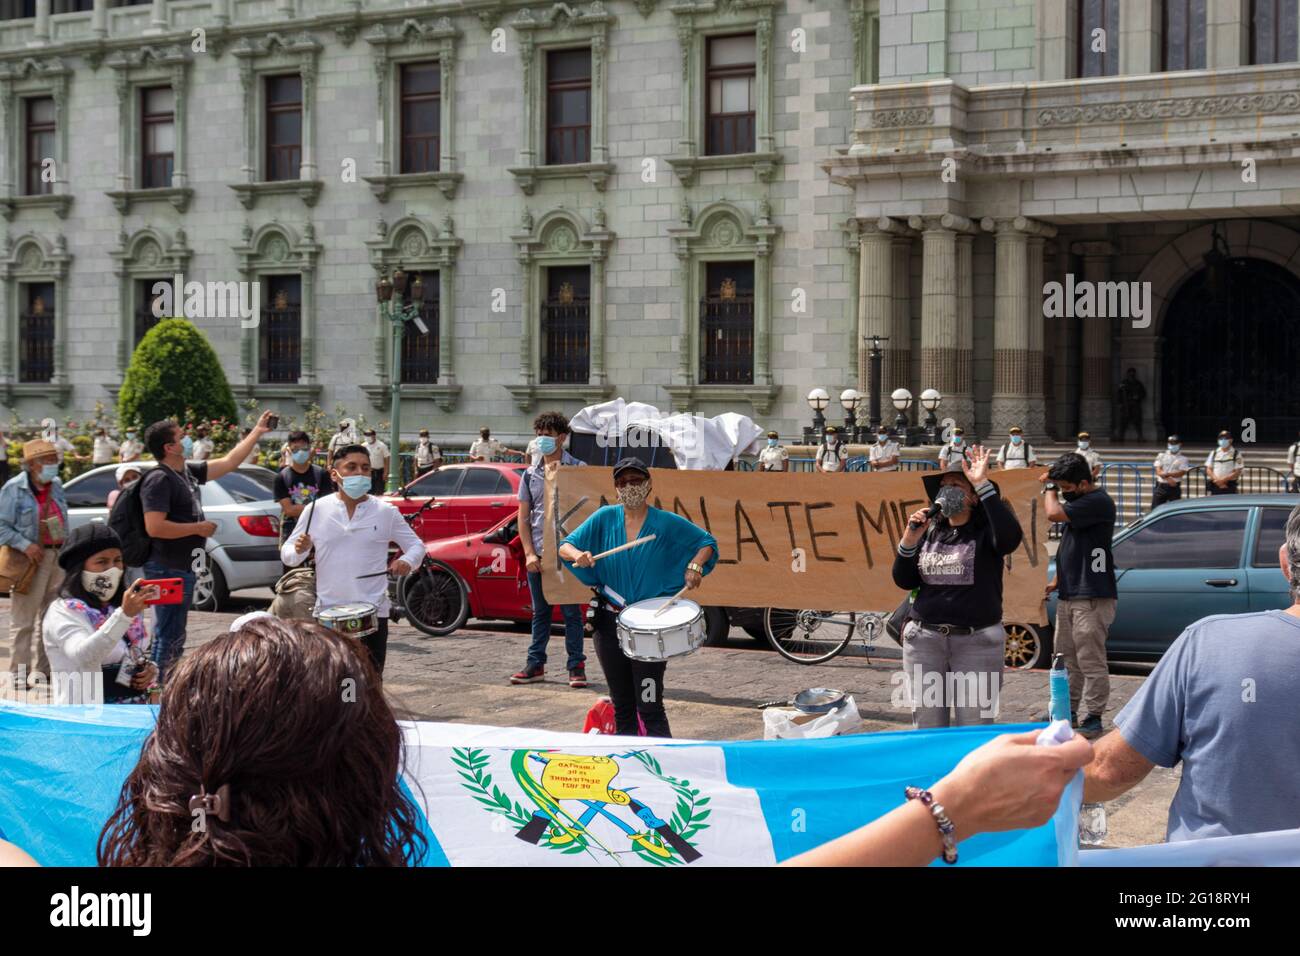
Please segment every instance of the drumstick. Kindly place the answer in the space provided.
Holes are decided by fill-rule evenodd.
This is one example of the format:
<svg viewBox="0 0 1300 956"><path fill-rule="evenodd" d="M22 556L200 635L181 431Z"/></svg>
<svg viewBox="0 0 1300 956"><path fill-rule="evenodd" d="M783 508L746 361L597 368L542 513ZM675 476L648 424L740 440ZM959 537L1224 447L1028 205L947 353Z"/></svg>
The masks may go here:
<svg viewBox="0 0 1300 956"><path fill-rule="evenodd" d="M593 562L602 558L616 553L621 551L635 547L653 540L657 537L654 533L645 537L636 539L632 541L597 554L592 557Z"/></svg>
<svg viewBox="0 0 1300 956"><path fill-rule="evenodd" d="M688 586L684 586L679 592L672 597L652 615L652 618L657 617L661 614L671 605L684 595L689 588Z"/></svg>

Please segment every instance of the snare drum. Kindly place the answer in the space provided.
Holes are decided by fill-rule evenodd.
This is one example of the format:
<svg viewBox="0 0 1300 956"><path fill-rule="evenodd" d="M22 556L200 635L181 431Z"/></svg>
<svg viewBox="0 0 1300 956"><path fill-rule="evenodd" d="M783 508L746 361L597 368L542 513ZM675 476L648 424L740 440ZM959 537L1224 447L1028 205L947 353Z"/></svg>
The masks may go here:
<svg viewBox="0 0 1300 956"><path fill-rule="evenodd" d="M706 629L703 609L693 601L680 598L660 614L655 616L669 598L659 597L631 604L618 614L616 630L622 652L629 658L640 661L655 662L690 653L705 645Z"/></svg>
<svg viewBox="0 0 1300 956"><path fill-rule="evenodd" d="M359 638L375 634L379 629L379 618L377 606L368 603L358 602L322 608L316 615L317 624L349 637Z"/></svg>

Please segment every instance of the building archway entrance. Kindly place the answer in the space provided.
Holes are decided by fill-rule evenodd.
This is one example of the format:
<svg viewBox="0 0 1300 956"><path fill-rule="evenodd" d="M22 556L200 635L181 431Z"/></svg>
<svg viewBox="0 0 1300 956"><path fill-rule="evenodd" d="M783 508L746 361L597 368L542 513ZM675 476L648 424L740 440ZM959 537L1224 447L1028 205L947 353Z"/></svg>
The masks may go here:
<svg viewBox="0 0 1300 956"><path fill-rule="evenodd" d="M1257 258L1223 258L1197 272L1183 284L1169 304L1163 325L1162 415L1167 433L1177 433L1185 442L1210 443L1223 427L1239 433L1244 418L1256 421L1255 441L1266 443L1294 442L1300 425L1300 389L1295 388L1300 364L1300 281L1286 269Z"/></svg>

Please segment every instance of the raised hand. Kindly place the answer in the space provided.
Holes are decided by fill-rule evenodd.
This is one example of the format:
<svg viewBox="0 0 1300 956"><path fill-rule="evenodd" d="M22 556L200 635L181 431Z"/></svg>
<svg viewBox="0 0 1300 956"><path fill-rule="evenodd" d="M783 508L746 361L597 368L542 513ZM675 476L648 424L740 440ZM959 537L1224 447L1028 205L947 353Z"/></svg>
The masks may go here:
<svg viewBox="0 0 1300 956"><path fill-rule="evenodd" d="M989 455L989 450L981 445L976 445L971 448L971 456L969 462L963 457L961 464L963 472L973 486L977 486L986 480Z"/></svg>

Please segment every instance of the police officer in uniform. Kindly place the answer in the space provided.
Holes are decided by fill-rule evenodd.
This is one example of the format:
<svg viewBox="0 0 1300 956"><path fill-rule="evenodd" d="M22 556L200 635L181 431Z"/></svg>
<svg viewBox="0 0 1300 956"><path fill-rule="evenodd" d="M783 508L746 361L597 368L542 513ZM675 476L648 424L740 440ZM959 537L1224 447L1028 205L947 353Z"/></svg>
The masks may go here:
<svg viewBox="0 0 1300 956"><path fill-rule="evenodd" d="M1191 468L1187 458L1181 454L1181 442L1178 435L1169 435L1167 441L1167 451L1157 455L1154 461L1155 481L1151 506L1152 510L1165 502L1178 500L1182 497L1181 480Z"/></svg>
<svg viewBox="0 0 1300 956"><path fill-rule="evenodd" d="M950 443L943 446L938 453L938 458L941 471L961 471L963 461L969 464L973 461L970 450L964 438L964 429L958 426L953 428Z"/></svg>
<svg viewBox="0 0 1300 956"><path fill-rule="evenodd" d="M869 449L870 471L891 472L899 471L899 443L891 440L888 429L882 425L877 432L877 440Z"/></svg>
<svg viewBox="0 0 1300 956"><path fill-rule="evenodd" d="M1022 427L1013 425L1009 430L1009 441L1000 448L995 459L999 467L1006 470L1022 469L1038 464L1032 445L1024 441Z"/></svg>
<svg viewBox="0 0 1300 956"><path fill-rule="evenodd" d="M770 472L783 472L788 470L788 451L784 446L780 445L778 431L767 431L767 445L758 455L759 470Z"/></svg>
<svg viewBox="0 0 1300 956"><path fill-rule="evenodd" d="M824 473L835 473L845 470L848 455L846 446L840 440L838 425L827 425L825 431L824 443L818 449L815 460L815 466L818 471Z"/></svg>
<svg viewBox="0 0 1300 956"><path fill-rule="evenodd" d="M1093 474L1093 484L1099 480L1103 462L1101 456L1095 451L1091 449L1090 433L1082 431L1077 434L1077 453L1087 460Z"/></svg>
<svg viewBox="0 0 1300 956"><path fill-rule="evenodd" d="M1207 474L1207 493L1211 495L1230 494L1238 494L1238 481L1244 469L1244 456L1233 446L1231 433L1226 429L1219 433L1217 447L1207 458L1205 466Z"/></svg>

